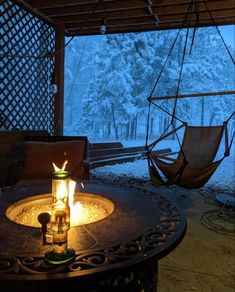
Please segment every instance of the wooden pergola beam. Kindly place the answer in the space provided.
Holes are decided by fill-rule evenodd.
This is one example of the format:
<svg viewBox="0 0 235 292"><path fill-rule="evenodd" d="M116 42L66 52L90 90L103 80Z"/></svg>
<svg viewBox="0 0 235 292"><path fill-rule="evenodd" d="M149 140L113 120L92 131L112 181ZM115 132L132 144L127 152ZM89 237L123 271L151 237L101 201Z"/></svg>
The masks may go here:
<svg viewBox="0 0 235 292"><path fill-rule="evenodd" d="M96 4L100 1L98 0L66 0L68 1L62 0L52 0L48 1L34 0L24 0L25 4L33 7L38 10L51 9L63 7L82 6L90 4ZM151 0L152 3L151 6L165 7L178 6L184 6L190 4L191 0L184 0L186 1L178 0L165 0L160 2L159 4L159 0ZM222 1L218 0L212 0L208 1L206 0L207 4L212 5L217 5L217 2ZM113 2L123 2L125 1L115 0L103 0L104 5L105 4ZM150 0L137 0L140 2L147 3L145 2ZM201 0L199 4L203 6L203 0ZM233 0L230 1L234 3ZM131 0L130 3L134 0Z"/></svg>
<svg viewBox="0 0 235 292"><path fill-rule="evenodd" d="M103 12L95 11L95 12L91 14L92 13L87 14L87 13L82 14L78 14L67 16L52 17L53 21L56 23L70 23L74 22L87 21L99 20L104 16ZM146 17L146 9L145 7L143 8L138 8L126 11L125 10L120 13L120 11L112 11L106 12L106 18L107 20L112 19L112 20L119 19L131 18Z"/></svg>
<svg viewBox="0 0 235 292"><path fill-rule="evenodd" d="M29 12L33 15L39 19L41 19L45 22L52 26L54 26L54 23L50 18L45 16L44 14L39 12L40 11L35 10L35 8L29 5L30 4L26 3L30 1L16 0L15 2L21 7L25 10Z"/></svg>
<svg viewBox="0 0 235 292"><path fill-rule="evenodd" d="M214 92L200 93L184 94L178 95L177 98L184 98L199 97L210 96L227 95L231 95L235 94L235 91L221 91L219 92ZM149 97L148 100L151 101L158 100L162 100L175 99L176 97L177 96L158 96L156 97Z"/></svg>
<svg viewBox="0 0 235 292"><path fill-rule="evenodd" d="M66 33L66 35L96 35L101 33L99 28L102 17L105 17L106 21L107 33L116 33L139 32L170 29L177 29L181 27L208 26L218 24L216 25L235 24L235 13L234 0L201 0L199 6L199 24L196 20L196 7L193 3L190 20L184 24L191 0L133 0L129 1L111 0L82 0L52 0L48 1L34 0L13 0L17 3L21 3L22 6L27 6L35 15L39 14L46 20L54 24L64 25ZM206 11L208 6L210 12ZM215 20L213 21L211 15Z"/></svg>
<svg viewBox="0 0 235 292"><path fill-rule="evenodd" d="M117 12L121 13L126 11L130 12L132 10L141 9L146 9L146 13L150 7L152 10L154 15L162 14L177 13L186 13L190 1L170 2L172 3L167 4L164 2L163 4L159 4L156 0L154 4L153 0L150 6L148 0L133 0L131 1L113 1L105 2L105 12ZM97 2L88 2L86 5L79 2L79 4L71 6L67 4L63 6L46 8L45 9L39 8L34 8L38 11L50 17L60 17L64 15L70 15L89 14L97 7L93 13L103 13L103 6ZM217 2L217 1L206 2L210 10L219 9L234 8L234 0L228 0L219 4L219 8ZM205 10L205 6L202 1L199 6L200 10Z"/></svg>
<svg viewBox="0 0 235 292"><path fill-rule="evenodd" d="M87 5L71 6L62 7L46 9L39 9L42 13L47 15L50 17L60 16L63 15L86 14L91 14L94 12L100 12L104 13L104 9L103 5L99 5L99 3L94 3L90 4L88 3ZM139 0L133 0L131 1L123 1L105 2L105 13L110 12L108 11L113 11L130 10L138 8L147 8L147 5L145 1Z"/></svg>
<svg viewBox="0 0 235 292"><path fill-rule="evenodd" d="M155 21L150 21L148 22L143 23L135 24L137 23L123 25L121 24L114 25L110 26L107 26L107 34L124 33L133 32L137 32L156 31ZM69 36L76 35L80 36L89 35L95 35L99 34L99 31L100 27L98 26L88 26L88 22L85 26L80 25L79 29L75 27L69 29L65 26L66 35ZM183 28L194 28L196 24L198 27L202 27L209 26L213 25L213 21L209 18L206 18L202 24L196 22L196 19L192 19L190 23L190 25L183 25L184 20L179 20L178 19L177 24ZM176 29L175 24L175 22L167 21L165 21L160 23L161 27L161 30L174 29ZM223 25L225 20L226 19L223 17L219 18L215 18L217 25ZM235 22L235 16L231 16L233 17L227 17L225 22L232 24Z"/></svg>
<svg viewBox="0 0 235 292"><path fill-rule="evenodd" d="M98 0L67 0L69 1L63 0L51 0L47 1L37 0L25 0L26 4L34 6L34 7L39 10L42 9L52 9L60 7L77 6L85 5L90 4L96 4L100 1ZM119 1L117 0L103 0L104 3L111 2Z"/></svg>
<svg viewBox="0 0 235 292"><path fill-rule="evenodd" d="M183 22L184 20L184 15L182 14L177 14L179 15L165 16L159 16L158 21L157 23L155 18L151 18L145 15L137 17L133 17L121 18L112 19L106 18L106 23L107 27L118 26L125 26L131 24L138 25L143 25L149 23L155 23L155 26L158 26L159 23L163 24L168 22L175 21L179 22L179 21ZM100 24L101 18L96 18L98 19L90 19L84 20L74 21L67 23L65 23L65 28L67 29L71 29L81 27L98 27ZM225 18L225 13L223 14L222 15L220 11L219 12L214 14L214 19L217 20L222 19L220 18ZM211 19L209 13L205 12L201 16L202 20L207 20ZM227 11L231 13L226 14L226 17L233 17L235 14L235 7L232 12L232 10ZM196 17L191 17L192 21L196 21ZM138 18L138 23L137 21Z"/></svg>
<svg viewBox="0 0 235 292"><path fill-rule="evenodd" d="M89 20L86 22L80 22L70 23L65 25L65 28L71 30L69 29L75 29L80 26L81 27L93 27L97 28L99 27L101 22L99 18L98 20L89 21ZM155 25L156 22L154 18L150 18L148 17L144 16L139 18L139 22L138 25L143 25L151 23ZM121 20L123 20L121 26L136 25L136 18L126 18ZM119 19L111 20L107 20L106 18L106 25L107 27L120 26L120 21Z"/></svg>
<svg viewBox="0 0 235 292"><path fill-rule="evenodd" d="M78 15L65 16L52 18L55 23L58 24L65 24L72 23L77 22L75 23L86 22L99 21L103 17L103 13L97 12L96 12L91 15L86 14ZM133 19L137 20L138 18L147 17L146 14L146 9L133 9L132 11L128 11L128 14L124 11L120 16L120 13L116 11L111 12L107 13L106 18L107 21L121 21L127 19ZM186 11L186 10L181 12L167 13L158 13L158 23L160 18L163 21L169 19L173 21L175 17L182 16L182 20L184 18ZM222 13L222 12L232 16L235 15L235 8L233 7L228 7L230 8L218 9L212 9L211 12L214 16L218 11L218 13ZM208 16L208 13L206 9L204 9L200 11L201 15L201 16L206 15ZM188 14L190 15L194 15L196 13L192 12Z"/></svg>

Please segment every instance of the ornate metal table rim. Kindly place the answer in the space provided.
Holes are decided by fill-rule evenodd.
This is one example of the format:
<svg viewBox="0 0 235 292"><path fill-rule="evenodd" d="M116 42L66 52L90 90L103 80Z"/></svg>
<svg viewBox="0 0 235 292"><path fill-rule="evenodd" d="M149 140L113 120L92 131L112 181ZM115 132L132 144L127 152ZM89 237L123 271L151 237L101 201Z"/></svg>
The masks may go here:
<svg viewBox="0 0 235 292"><path fill-rule="evenodd" d="M115 269L128 267L148 260L151 258L159 259L167 254L177 246L183 238L186 230L186 220L185 215L181 212L177 206L172 204L169 200L162 196L149 192L145 195L151 196L152 201L160 207L161 211L160 222L155 223L152 227L143 234L134 239L115 246L101 249L94 249L80 252L77 252L75 260L70 264L58 266L52 265L45 262L42 255L31 257L15 257L8 254L0 254L0 279L12 279L16 280L21 278L33 280L34 279L43 279L46 275L46 279L63 278L66 272L66 277L76 277Z"/></svg>

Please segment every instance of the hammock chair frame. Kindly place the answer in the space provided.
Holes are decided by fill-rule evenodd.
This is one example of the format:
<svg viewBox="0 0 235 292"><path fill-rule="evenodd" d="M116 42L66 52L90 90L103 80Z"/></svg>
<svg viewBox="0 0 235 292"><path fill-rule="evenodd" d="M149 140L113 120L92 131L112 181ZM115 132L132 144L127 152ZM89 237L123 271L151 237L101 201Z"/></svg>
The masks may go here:
<svg viewBox="0 0 235 292"><path fill-rule="evenodd" d="M192 7L195 6L195 13L197 17L197 21L193 31L193 35L190 48L190 53L193 46L196 31L198 26L199 16L199 0L192 0L189 4L185 20L178 32L158 76L151 92L147 100L149 101L146 140L146 144L145 146L147 154L150 175L153 183L158 184L177 184L189 188L195 188L200 187L205 184L226 156L229 156L231 147L235 133L235 129L232 135L230 142L228 140L228 134L227 125L229 121L234 115L235 110L223 124L221 127L221 135L216 152L217 152L219 146L223 135L225 136L225 149L224 156L219 160L215 162L211 162L208 166L208 172L209 176L200 183L186 183L181 181L185 170L190 167L184 152L183 147L185 136L182 143L181 143L177 132L184 127L189 128L186 122L176 116L177 98L188 98L204 96L229 95L235 94L235 91L226 91L202 93L180 94L179 93L184 63L188 41L189 28L187 28L180 70L177 87L176 94L175 96L153 96L153 94L167 63L182 29L187 21L190 25L190 18L192 14ZM162 134L158 139L150 144L148 144L149 134L150 115L151 103L171 117L171 121ZM158 143L173 134L175 134L180 148L180 152L178 158L172 158L167 156L154 154L153 149ZM165 182L162 178L158 171L158 167L156 164L156 159L161 159L173 162L174 164L179 163L179 166L176 172ZM170 99L174 99L173 113L171 113L156 103L159 100L167 100ZM218 28L211 13L204 0L201 2L203 2L211 18L233 63L235 66L235 62ZM181 126L175 127L175 120L181 122ZM168 131L171 126L174 129L169 132ZM202 129L204 127L197 127Z"/></svg>

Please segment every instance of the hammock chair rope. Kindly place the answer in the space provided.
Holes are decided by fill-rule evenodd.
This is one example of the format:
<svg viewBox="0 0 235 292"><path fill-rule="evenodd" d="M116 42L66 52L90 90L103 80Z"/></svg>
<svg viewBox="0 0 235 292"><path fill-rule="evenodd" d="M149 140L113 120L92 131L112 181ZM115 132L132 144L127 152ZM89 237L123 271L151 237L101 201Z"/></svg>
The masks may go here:
<svg viewBox="0 0 235 292"><path fill-rule="evenodd" d="M159 74L153 87L149 96L148 101L151 102L151 98L161 77L164 70L169 59L174 48L181 31L185 24L188 20L190 13L189 13L192 9L192 5L194 1L195 0L192 0L189 5L187 11L185 18L180 29L179 29L177 34L172 45L165 61ZM147 129L146 142L145 147L148 152L148 137L149 129L150 109L150 102L149 104L147 122ZM174 111L176 110L173 110L173 115L158 105L155 104L156 106L165 112L169 115L173 117L172 118L171 124L173 125L173 119L177 119L177 120L182 122L183 124L183 121L176 117ZM179 82L178 80L178 84L177 88L179 88ZM176 106L176 101L174 107L175 108ZM166 129L163 134L163 136L166 131ZM184 48L185 50L186 45L186 43ZM188 34L188 30L187 28L187 32ZM183 66L181 63L181 67ZM185 53L184 51L184 53L183 56ZM179 79L180 80L181 76ZM167 129L168 130L169 126Z"/></svg>
<svg viewBox="0 0 235 292"><path fill-rule="evenodd" d="M224 91L212 93L207 93L179 94L182 78L182 74L185 61L185 57L188 43L189 28L190 26L193 3L195 7L196 23L193 32L190 48L190 54L192 50L195 38L196 31L199 24L199 12L200 14L199 0L192 0L189 4L185 19L175 38L168 54L159 73L155 83L148 98L149 105L148 109L147 124L146 142L145 147L147 154L148 161L151 177L154 177L159 183L164 183L155 165L156 164L155 159L160 158L174 162L174 164L181 163L172 177L168 178L168 183L176 183L180 181L185 169L190 175L197 170L190 166L188 166L189 163L186 157L184 148L188 151L187 147L182 145L188 138L184 136L182 144L178 135L178 131L184 126L193 140L193 131L197 135L196 131L191 129L185 122L176 116L177 103L178 98L221 95L235 94L235 91ZM159 97L153 97L153 94L160 79L177 41L183 27L188 22L188 26L186 33L182 57L180 67L179 77L177 83L176 93L174 99L173 112L171 113L154 102L161 99L168 99L172 98L171 96ZM207 128L208 133L216 133L218 146L216 144L212 156L217 152L223 133L225 137L225 147L224 156L216 162L211 161L206 169L206 178L201 179L204 184L213 173L226 156L229 156L232 144L235 134L235 129L232 135L230 142L229 143L227 125L230 119L235 115L235 110L224 123L222 126L214 127L195 127L200 129ZM149 135L151 103L171 117L171 121L162 134L157 140L148 145ZM175 134L180 148L180 153L177 159L163 156L152 153L154 147L161 141L173 134ZM234 65L235 64L234 60L217 26L211 13L204 0L202 0L212 20ZM176 120L182 123L177 127L174 125ZM168 131L171 125L173 129L169 133ZM193 186L201 186L198 182ZM190 187L186 182L186 187ZM160 168L160 161L158 166ZM164 172L164 170L160 169Z"/></svg>

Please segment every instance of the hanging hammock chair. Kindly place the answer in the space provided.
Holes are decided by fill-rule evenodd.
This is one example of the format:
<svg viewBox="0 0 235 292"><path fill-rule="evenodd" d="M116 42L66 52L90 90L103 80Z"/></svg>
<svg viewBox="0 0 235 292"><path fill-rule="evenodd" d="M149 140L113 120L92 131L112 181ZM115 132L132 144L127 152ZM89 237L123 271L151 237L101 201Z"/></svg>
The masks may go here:
<svg viewBox="0 0 235 292"><path fill-rule="evenodd" d="M189 28L187 29L180 70L176 93L175 97L152 97L157 85L182 29L186 22L190 22L189 18L192 13L192 7L195 7L196 20L199 20L199 0L192 0L189 5L185 22L179 30L171 48L148 99L149 105L147 130L146 141L146 147L150 178L154 184L175 184L187 188L200 188L208 181L225 157L229 155L235 133L234 130L229 143L228 131L227 126L230 119L235 115L234 111L227 120L221 126L190 126L185 122L176 116L177 98L206 96L225 95L235 94L235 91L227 91L210 93L190 94L180 95L179 92L183 68L187 45ZM154 105L167 114L171 116L171 122L160 137L149 145L149 132L151 105ZM174 133L180 146L180 150L177 158L172 158L168 156L158 155L154 150L155 146ZM174 98L174 104L172 113L157 104L157 100L170 98ZM203 2L218 32L233 63L235 62L214 20L214 19L205 2ZM225 142L225 149L223 157L216 161L214 161L223 137ZM178 131L183 128L185 128L182 144L179 138ZM198 22L194 28L190 50L191 51L193 44ZM159 170L165 175L166 181L161 177ZM176 121L181 122L181 125L176 127ZM168 130L172 127L171 131Z"/></svg>

